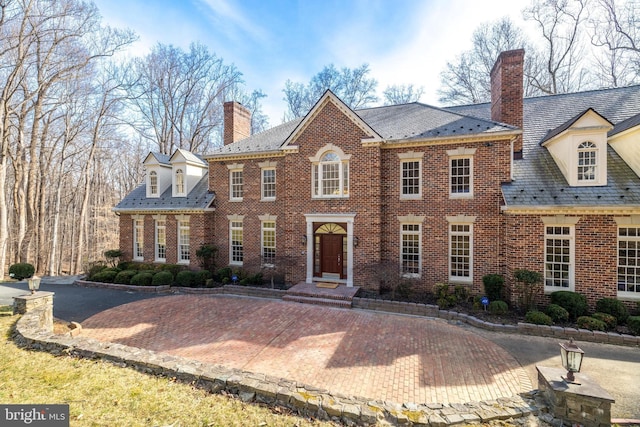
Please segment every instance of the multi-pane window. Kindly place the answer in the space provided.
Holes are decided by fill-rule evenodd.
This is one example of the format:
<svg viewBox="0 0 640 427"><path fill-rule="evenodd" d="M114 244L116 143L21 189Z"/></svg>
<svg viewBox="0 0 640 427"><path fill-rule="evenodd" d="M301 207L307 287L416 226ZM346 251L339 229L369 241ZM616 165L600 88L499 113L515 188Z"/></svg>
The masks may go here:
<svg viewBox="0 0 640 427"><path fill-rule="evenodd" d="M274 221L263 221L262 224L261 240L262 252L262 266L272 266L275 264L276 250L276 226Z"/></svg>
<svg viewBox="0 0 640 427"><path fill-rule="evenodd" d="M231 220L230 223L230 264L242 265L244 259L243 240L243 221L235 221Z"/></svg>
<svg viewBox="0 0 640 427"><path fill-rule="evenodd" d="M401 161L401 198L419 198L421 195L421 162L418 160L410 160L406 161Z"/></svg>
<svg viewBox="0 0 640 427"><path fill-rule="evenodd" d="M321 161L313 165L313 197L348 197L349 193L349 165L348 161L344 161L334 152L326 152L319 160Z"/></svg>
<svg viewBox="0 0 640 427"><path fill-rule="evenodd" d="M450 226L449 240L450 238L449 269L450 280L455 281L471 281L472 277L472 224L458 224L452 223Z"/></svg>
<svg viewBox="0 0 640 427"><path fill-rule="evenodd" d="M243 170L230 170L230 196L231 200L242 200L243 196Z"/></svg>
<svg viewBox="0 0 640 427"><path fill-rule="evenodd" d="M421 224L401 224L401 273L406 276L415 277L419 277L421 270Z"/></svg>
<svg viewBox="0 0 640 427"><path fill-rule="evenodd" d="M634 296L640 296L640 227L635 227L620 227L618 230L618 292L633 293Z"/></svg>
<svg viewBox="0 0 640 427"><path fill-rule="evenodd" d="M545 287L549 290L572 290L573 286L573 239L574 227L565 225L560 225L556 226L545 226Z"/></svg>
<svg viewBox="0 0 640 427"><path fill-rule="evenodd" d="M472 157L458 157L450 159L450 194L454 196L457 195L472 195Z"/></svg>
<svg viewBox="0 0 640 427"><path fill-rule="evenodd" d="M276 198L276 169L269 168L267 169L262 169L262 200L272 200Z"/></svg>
<svg viewBox="0 0 640 427"><path fill-rule="evenodd" d="M143 255L144 241L144 219L134 219L134 225L133 229L134 233L134 260L143 260L144 254Z"/></svg>
<svg viewBox="0 0 640 427"><path fill-rule="evenodd" d="M583 142L578 147L578 181L596 181L597 156L597 146L591 142Z"/></svg>
<svg viewBox="0 0 640 427"><path fill-rule="evenodd" d="M149 175L150 194L156 196L158 195L158 179L157 172L153 171L151 171Z"/></svg>
<svg viewBox="0 0 640 427"><path fill-rule="evenodd" d="M156 220L155 234L156 240L156 246L155 255L156 261L166 261L166 220Z"/></svg>
<svg viewBox="0 0 640 427"><path fill-rule="evenodd" d="M187 220L178 220L178 262L183 262L188 263L190 260L190 222Z"/></svg>
<svg viewBox="0 0 640 427"><path fill-rule="evenodd" d="M182 169L178 169L176 172L175 177L176 193L179 194L183 194L185 193L185 189L184 174Z"/></svg>

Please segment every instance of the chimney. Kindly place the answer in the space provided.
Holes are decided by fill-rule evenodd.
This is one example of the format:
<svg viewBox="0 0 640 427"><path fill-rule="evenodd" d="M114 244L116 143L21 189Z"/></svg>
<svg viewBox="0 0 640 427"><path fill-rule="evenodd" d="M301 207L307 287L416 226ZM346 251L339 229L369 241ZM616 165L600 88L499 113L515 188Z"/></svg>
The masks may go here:
<svg viewBox="0 0 640 427"><path fill-rule="evenodd" d="M522 129L523 125L523 83L524 49L505 51L500 54L490 73L491 85L491 120L508 124ZM522 135L519 135L514 142L514 159L522 159Z"/></svg>
<svg viewBox="0 0 640 427"><path fill-rule="evenodd" d="M249 110L241 104L235 101L224 102L224 131L223 140L224 146L248 137L251 135L251 114Z"/></svg>

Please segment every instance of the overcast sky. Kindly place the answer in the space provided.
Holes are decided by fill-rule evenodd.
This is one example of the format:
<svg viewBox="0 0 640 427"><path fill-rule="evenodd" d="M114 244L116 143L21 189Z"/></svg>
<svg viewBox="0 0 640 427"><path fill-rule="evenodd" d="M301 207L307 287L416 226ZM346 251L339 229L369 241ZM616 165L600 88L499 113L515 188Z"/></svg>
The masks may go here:
<svg viewBox="0 0 640 427"><path fill-rule="evenodd" d="M437 105L440 74L448 61L453 61L458 54L471 47L471 35L480 23L494 21L507 14L519 25L523 24L521 10L529 4L528 0L298 0L95 0L105 23L115 27L133 29L141 39L128 51L132 55L144 55L158 42L186 48L192 42L200 42L228 64L233 63L242 72L248 90L260 89L269 96L263 100L264 111L270 118L271 126L279 124L286 109L282 90L287 79L306 83L326 65L333 63L338 68L353 68L367 62L370 66L372 78L378 79L378 92L393 84L412 84L425 87L422 102Z"/></svg>

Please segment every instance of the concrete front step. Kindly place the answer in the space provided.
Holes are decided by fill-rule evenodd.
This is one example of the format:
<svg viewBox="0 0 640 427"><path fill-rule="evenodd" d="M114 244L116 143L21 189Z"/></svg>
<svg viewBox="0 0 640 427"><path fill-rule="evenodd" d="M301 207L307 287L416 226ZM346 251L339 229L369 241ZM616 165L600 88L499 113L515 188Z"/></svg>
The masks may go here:
<svg viewBox="0 0 640 427"><path fill-rule="evenodd" d="M293 296L309 298L315 298L331 300L340 301L352 301L353 296L349 295L344 295L328 292L320 292L298 291L289 289L286 295Z"/></svg>
<svg viewBox="0 0 640 427"><path fill-rule="evenodd" d="M325 298L287 294L281 298L285 301L296 302L309 304L316 305L329 306L343 308L352 308L352 302L350 301L341 299Z"/></svg>

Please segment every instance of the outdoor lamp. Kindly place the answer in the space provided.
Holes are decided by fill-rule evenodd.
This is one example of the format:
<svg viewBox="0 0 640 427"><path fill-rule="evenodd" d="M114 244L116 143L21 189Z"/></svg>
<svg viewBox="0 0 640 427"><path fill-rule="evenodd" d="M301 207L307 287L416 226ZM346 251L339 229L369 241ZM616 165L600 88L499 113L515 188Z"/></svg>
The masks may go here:
<svg viewBox="0 0 640 427"><path fill-rule="evenodd" d="M307 235L302 235L302 245L305 246L306 246L307 242Z"/></svg>
<svg viewBox="0 0 640 427"><path fill-rule="evenodd" d="M563 368L567 369L567 375L565 379L566 382L577 384L575 380L574 372L580 372L581 364L583 359L584 351L577 346L572 339L567 343L559 343L561 350L561 359Z"/></svg>
<svg viewBox="0 0 640 427"><path fill-rule="evenodd" d="M32 276L32 277L28 279L28 283L29 289L30 289L32 294L35 294L36 291L38 291L40 284L41 279L37 276Z"/></svg>

